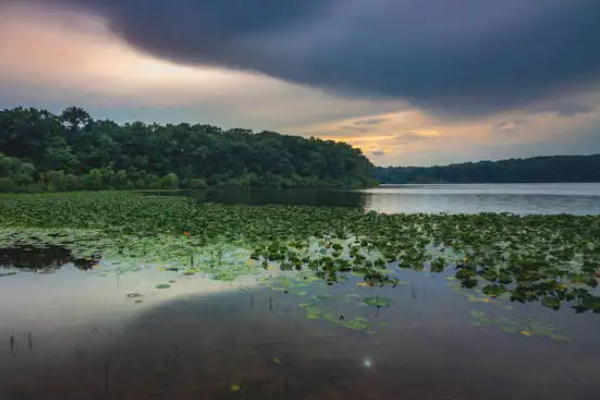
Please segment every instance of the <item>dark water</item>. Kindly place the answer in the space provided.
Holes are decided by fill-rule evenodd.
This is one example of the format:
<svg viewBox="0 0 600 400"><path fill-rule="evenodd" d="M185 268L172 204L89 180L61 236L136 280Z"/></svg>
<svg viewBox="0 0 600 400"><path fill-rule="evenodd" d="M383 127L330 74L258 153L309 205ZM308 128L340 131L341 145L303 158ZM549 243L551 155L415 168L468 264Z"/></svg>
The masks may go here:
<svg viewBox="0 0 600 400"><path fill-rule="evenodd" d="M600 183L578 184L472 184L450 185L387 185L371 189L351 191L314 189L291 189L287 190L253 189L222 189L180 193L194 198L202 202L213 202L231 204L250 204L255 205L274 204L359 207L385 213L468 213L491 212L509 212L517 214L600 214Z"/></svg>
<svg viewBox="0 0 600 400"><path fill-rule="evenodd" d="M242 399L498 399L596 399L600 390L600 318L593 314L577 315L567 308L557 312L532 304L521 305L503 301L497 304L473 292L458 292L443 275L395 269L394 275L405 282L395 288L357 288L356 279L329 287L319 282L290 288L289 293L273 290L253 280L236 283L212 282L200 276L186 277L165 271L176 281L169 291L152 290L157 271L153 269L117 276L98 277L93 269L80 269L70 262L53 274L41 275L30 271L0 278L0 400L35 399ZM339 327L324 319L306 319L301 303L317 304L336 319L364 318L376 332ZM518 321L516 332L505 332L495 323L478 327L472 312L483 311L490 319ZM362 298L376 294L392 299L396 304L380 309L360 304ZM528 326L543 326L567 340L557 340ZM143 303L136 303L126 295L132 292L143 293ZM313 294L329 294L333 297L317 302ZM239 385L241 390L232 392L232 385Z"/></svg>

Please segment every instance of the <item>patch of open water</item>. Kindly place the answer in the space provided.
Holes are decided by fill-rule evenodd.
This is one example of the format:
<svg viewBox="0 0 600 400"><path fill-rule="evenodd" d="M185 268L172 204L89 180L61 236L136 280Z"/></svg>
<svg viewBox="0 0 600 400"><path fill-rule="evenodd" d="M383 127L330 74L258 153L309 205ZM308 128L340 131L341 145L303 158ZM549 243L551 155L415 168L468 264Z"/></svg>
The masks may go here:
<svg viewBox="0 0 600 400"><path fill-rule="evenodd" d="M347 281L329 286L292 272L268 280L264 275L227 282L211 280L207 274L188 276L153 265L142 266L137 272L117 273L110 260L89 260L91 267L78 265L62 251L53 248L48 252L29 251L29 258L4 251L0 273L17 272L0 278L0 399L290 399L493 399L593 399L600 390L599 319L593 313L577 314L568 309L555 311L532 304L521 304L492 299L477 292L460 290L448 275L395 269L392 274L402 282L395 288L361 287L359 278L349 275ZM365 298L376 296L394 301L390 307L366 306ZM41 261L54 270L52 274L39 274ZM156 289L163 282L169 282L169 289Z"/></svg>

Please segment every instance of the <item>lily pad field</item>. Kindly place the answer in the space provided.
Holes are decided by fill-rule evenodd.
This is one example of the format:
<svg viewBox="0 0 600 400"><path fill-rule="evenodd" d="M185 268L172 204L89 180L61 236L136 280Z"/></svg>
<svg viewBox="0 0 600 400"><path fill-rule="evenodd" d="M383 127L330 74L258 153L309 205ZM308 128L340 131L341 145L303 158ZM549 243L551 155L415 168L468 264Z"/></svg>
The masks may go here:
<svg viewBox="0 0 600 400"><path fill-rule="evenodd" d="M519 215L504 213L454 214L381 214L357 208L286 205L246 205L201 203L187 197L128 192L89 192L76 194L0 195L0 399L416 399L596 399L600 390L600 215Z"/></svg>

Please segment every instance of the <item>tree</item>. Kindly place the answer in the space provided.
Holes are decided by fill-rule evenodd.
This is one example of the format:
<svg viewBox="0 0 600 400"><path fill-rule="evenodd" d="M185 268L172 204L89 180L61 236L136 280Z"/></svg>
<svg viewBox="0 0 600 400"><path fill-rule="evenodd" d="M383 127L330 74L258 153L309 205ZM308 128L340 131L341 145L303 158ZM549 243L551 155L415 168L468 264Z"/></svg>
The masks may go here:
<svg viewBox="0 0 600 400"><path fill-rule="evenodd" d="M376 167L374 176L382 183L510 183L551 182L600 182L600 154L591 156L563 156L537 157L526 159L511 159L492 162L488 161L462 163L445 166L419 167Z"/></svg>
<svg viewBox="0 0 600 400"><path fill-rule="evenodd" d="M168 173L168 174L164 176L161 182L161 187L165 189L177 189L179 186L179 179L176 174L172 173Z"/></svg>
<svg viewBox="0 0 600 400"><path fill-rule="evenodd" d="M63 171L64 178L74 182L66 186L78 186L70 175L78 177L85 189L95 190L113 188L203 187L203 182L209 185L265 186L326 185L372 184L372 165L360 151L346 144L292 136L267 131L258 133L240 128L225 130L208 124L149 124L137 121L120 125L110 121L95 120L81 107L69 107L58 115L42 110L18 108L0 111L0 151L22 163L31 163L36 166L33 174L18 175L10 174L15 185L28 185L36 179L49 189L49 171ZM54 184L52 190L65 186ZM55 181L61 179L55 174Z"/></svg>
<svg viewBox="0 0 600 400"><path fill-rule="evenodd" d="M2 179L2 186L0 186L0 191L12 191L22 189L33 182L34 178L35 168L31 163L26 163L15 157L6 157L4 154L0 153L0 179Z"/></svg>
<svg viewBox="0 0 600 400"><path fill-rule="evenodd" d="M72 106L64 110L60 116L60 119L65 127L69 130L76 131L81 131L91 123L92 119L90 115L84 109L77 107Z"/></svg>
<svg viewBox="0 0 600 400"><path fill-rule="evenodd" d="M93 169L91 172L83 177L83 187L88 190L99 190L103 188L103 179L101 171L97 169Z"/></svg>

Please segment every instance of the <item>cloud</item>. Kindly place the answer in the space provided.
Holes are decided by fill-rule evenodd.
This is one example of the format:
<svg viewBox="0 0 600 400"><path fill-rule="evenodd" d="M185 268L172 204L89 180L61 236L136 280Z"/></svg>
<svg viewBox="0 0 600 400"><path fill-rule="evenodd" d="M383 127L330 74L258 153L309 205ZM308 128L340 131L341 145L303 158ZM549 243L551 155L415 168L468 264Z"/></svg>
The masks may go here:
<svg viewBox="0 0 600 400"><path fill-rule="evenodd" d="M570 116L580 114L585 114L589 113L593 111L594 107L588 104L565 104L558 108L557 111L559 115Z"/></svg>
<svg viewBox="0 0 600 400"><path fill-rule="evenodd" d="M377 118L370 118L359 120L354 123L356 125L378 125L383 123L389 121L389 118L375 117Z"/></svg>
<svg viewBox="0 0 600 400"><path fill-rule="evenodd" d="M378 157L383 156L387 153L385 151L381 150L375 150L377 151L373 151L372 150L371 155Z"/></svg>
<svg viewBox="0 0 600 400"><path fill-rule="evenodd" d="M492 131L501 132L515 131L516 127L521 123L518 121L504 121L497 124L492 127Z"/></svg>
<svg viewBox="0 0 600 400"><path fill-rule="evenodd" d="M387 97L405 99L420 107L454 115L482 115L520 107L545 98L579 90L600 78L600 54L597 50L599 33L600 2L596 0L425 0L264 0L260 2L237 0L29 0L51 7L66 7L97 15L107 20L113 32L144 52L181 63L221 66L264 73L288 81L322 88L353 97ZM24 0L0 0L0 4L21 4Z"/></svg>
<svg viewBox="0 0 600 400"><path fill-rule="evenodd" d="M339 128L343 131L351 131L365 133L369 131L369 128L367 127L356 126L350 125L346 125Z"/></svg>
<svg viewBox="0 0 600 400"><path fill-rule="evenodd" d="M331 122L305 127L302 132L305 136L317 131L320 137L343 140L363 149L377 165L428 165L489 159L509 158L514 156L525 157L550 154L600 153L600 101L589 113L561 114L554 105L546 105L538 112L531 112L524 110L471 119L449 121L416 109ZM365 133L338 130L340 126L350 126L360 119L385 118L386 122L370 127L369 131ZM591 104L594 97L584 96L570 99L571 104ZM385 151L383 155L373 155L371 151Z"/></svg>
<svg viewBox="0 0 600 400"><path fill-rule="evenodd" d="M420 134L416 132L405 132L407 133L395 134L391 138L379 141L380 144L383 144L393 146L410 144L423 141L430 139L430 136Z"/></svg>
<svg viewBox="0 0 600 400"><path fill-rule="evenodd" d="M71 105L83 106L95 117L112 119L122 122L137 120L166 123L191 122L210 123L225 127L241 126L256 129L283 130L289 133L295 133L288 127L347 118L358 118L402 108L402 104L396 100L375 101L358 98L342 98L331 93L285 82L265 75L205 66L189 66L158 59L131 46L113 33L102 18L62 9L44 10L21 3L20 7L0 8L0 109L22 105L43 108L58 112Z"/></svg>

